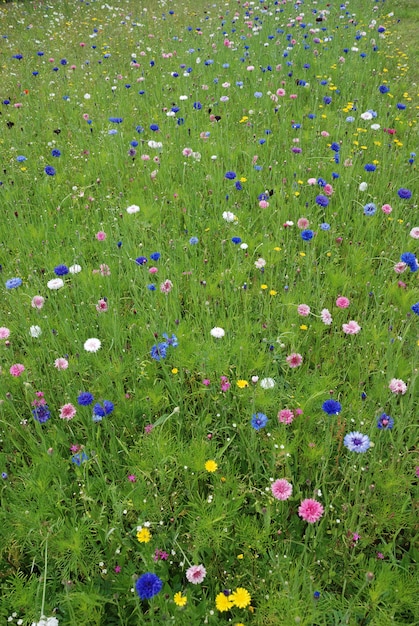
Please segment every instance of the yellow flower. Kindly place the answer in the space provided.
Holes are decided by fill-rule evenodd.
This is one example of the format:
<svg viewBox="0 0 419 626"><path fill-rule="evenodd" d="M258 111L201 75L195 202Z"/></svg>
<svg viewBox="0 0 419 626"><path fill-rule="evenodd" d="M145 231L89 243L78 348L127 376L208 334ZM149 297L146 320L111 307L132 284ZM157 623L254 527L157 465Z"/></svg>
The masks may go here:
<svg viewBox="0 0 419 626"><path fill-rule="evenodd" d="M149 543L152 537L151 532L147 529L149 528L140 527L138 531L137 532L137 538L140 543Z"/></svg>
<svg viewBox="0 0 419 626"><path fill-rule="evenodd" d="M218 611L222 612L230 610L231 607L232 609L233 603L231 599L230 596L226 596L223 592L220 592L216 597L216 607Z"/></svg>
<svg viewBox="0 0 419 626"><path fill-rule="evenodd" d="M268 287L266 284L262 284L261 287L262 290L266 290Z"/></svg>
<svg viewBox="0 0 419 626"><path fill-rule="evenodd" d="M182 596L182 592L178 591L174 596L174 601L177 606L182 607L186 605L187 603L187 598L186 596Z"/></svg>
<svg viewBox="0 0 419 626"><path fill-rule="evenodd" d="M205 464L205 468L208 472L212 473L216 471L218 468L218 464L213 460L207 460Z"/></svg>
<svg viewBox="0 0 419 626"><path fill-rule="evenodd" d="M237 557L237 559L241 560L245 557L244 556L243 554L239 554Z"/></svg>
<svg viewBox="0 0 419 626"><path fill-rule="evenodd" d="M274 247L275 252L276 251L280 251L281 249L281 248L277 246L278 247Z"/></svg>
<svg viewBox="0 0 419 626"><path fill-rule="evenodd" d="M269 293L269 295L273 296L277 295L277 291L275 290L270 290Z"/></svg>
<svg viewBox="0 0 419 626"><path fill-rule="evenodd" d="M306 331L308 328L308 326L304 324L302 324L301 326L300 324L300 329L304 331Z"/></svg>
<svg viewBox="0 0 419 626"><path fill-rule="evenodd" d="M240 180L240 182L244 183L247 182L247 178L245 177L241 177Z"/></svg>
<svg viewBox="0 0 419 626"><path fill-rule="evenodd" d="M172 368L171 372L173 373L171 374L177 374L179 370L177 369L179 368Z"/></svg>
<svg viewBox="0 0 419 626"><path fill-rule="evenodd" d="M237 386L241 389L245 388L249 386L249 384L247 380L245 380L241 379L236 382Z"/></svg>
<svg viewBox="0 0 419 626"><path fill-rule="evenodd" d="M233 603L236 607L240 608L244 608L250 605L251 597L248 591L244 588L238 587L230 596Z"/></svg>

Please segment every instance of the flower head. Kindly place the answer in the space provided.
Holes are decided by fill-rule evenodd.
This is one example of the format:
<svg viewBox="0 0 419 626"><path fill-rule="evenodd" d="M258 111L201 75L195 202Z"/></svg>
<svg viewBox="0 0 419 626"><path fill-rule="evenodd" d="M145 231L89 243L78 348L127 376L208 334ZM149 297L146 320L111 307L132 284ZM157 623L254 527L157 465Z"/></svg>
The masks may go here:
<svg viewBox="0 0 419 626"><path fill-rule="evenodd" d="M328 399L323 403L322 407L323 411L329 415L335 415L339 414L342 408L341 404L339 402L332 399Z"/></svg>
<svg viewBox="0 0 419 626"><path fill-rule="evenodd" d="M187 603L187 597L182 595L182 592L180 591L176 593L175 592L173 599L176 605L180 607L184 607Z"/></svg>
<svg viewBox="0 0 419 626"><path fill-rule="evenodd" d="M240 608L245 608L250 605L251 599L250 593L244 588L238 587L229 597L235 607Z"/></svg>
<svg viewBox="0 0 419 626"><path fill-rule="evenodd" d="M370 446L370 440L368 436L361 433L357 431L353 431L348 434L344 437L344 444L351 452L362 453L366 452Z"/></svg>
<svg viewBox="0 0 419 626"><path fill-rule="evenodd" d="M259 412L257 413L252 415L251 423L252 427L256 430L259 430L266 426L266 425L268 421L268 417L264 414Z"/></svg>
<svg viewBox="0 0 419 626"><path fill-rule="evenodd" d="M301 503L299 507L298 512L299 516L305 521L309 523L314 523L320 519L324 512L324 508L321 503L313 499L304 499Z"/></svg>
<svg viewBox="0 0 419 626"><path fill-rule="evenodd" d="M212 337L219 339L224 337L225 336L225 332L223 328L219 327L215 327L211 329L210 333Z"/></svg>
<svg viewBox="0 0 419 626"><path fill-rule="evenodd" d="M99 339L95 338L90 338L85 341L84 345L84 349L88 352L94 353L98 351L101 347L101 342Z"/></svg>
<svg viewBox="0 0 419 626"><path fill-rule="evenodd" d="M218 468L218 464L213 460L207 460L205 464L205 469L210 473L211 473L215 472Z"/></svg>
<svg viewBox="0 0 419 626"><path fill-rule="evenodd" d="M217 594L215 601L217 610L220 612L225 612L230 610L234 605L233 601L231 599L230 595L226 595L225 593L221 592Z"/></svg>
<svg viewBox="0 0 419 626"><path fill-rule="evenodd" d="M349 334L352 335L357 334L360 332L361 328L357 322L353 320L351 320L351 321L347 323L342 325L342 329L345 334Z"/></svg>
<svg viewBox="0 0 419 626"><path fill-rule="evenodd" d="M45 423L49 418L50 420L50 412L49 408L47 404L39 404L32 409L32 414L35 420L39 422L40 423Z"/></svg>
<svg viewBox="0 0 419 626"><path fill-rule="evenodd" d="M86 406L91 405L94 399L93 395L89 392L81 392L78 396L77 401L79 405L84 406Z"/></svg>
<svg viewBox="0 0 419 626"><path fill-rule="evenodd" d="M41 296L39 295L37 295L32 298L31 305L34 308L40 309L43 307L45 299Z"/></svg>
<svg viewBox="0 0 419 626"><path fill-rule="evenodd" d="M135 586L136 593L137 593L141 600L146 600L150 599L154 596L160 592L163 586L163 582L158 576L153 573L146 573L141 576L137 579Z"/></svg>
<svg viewBox="0 0 419 626"><path fill-rule="evenodd" d="M149 543L152 537L150 530L146 527L139 527L136 534L137 540L141 543Z"/></svg>
<svg viewBox="0 0 419 626"><path fill-rule="evenodd" d="M60 418L64 420L71 420L76 414L76 408L70 403L63 405L60 410Z"/></svg>
<svg viewBox="0 0 419 626"><path fill-rule="evenodd" d="M382 413L377 419L377 427L380 429L390 430L393 428L394 424L394 419L388 415L384 413Z"/></svg>
<svg viewBox="0 0 419 626"><path fill-rule="evenodd" d="M10 290L18 287L22 285L22 279L17 277L16 278L12 278L7 280L5 284L6 288Z"/></svg>
<svg viewBox="0 0 419 626"><path fill-rule="evenodd" d="M293 353L286 357L286 360L290 368L295 368L299 367L302 363L303 362L303 358L301 354L297 353Z"/></svg>
<svg viewBox="0 0 419 626"><path fill-rule="evenodd" d="M11 366L9 371L11 375L15 377L19 377L25 370L25 369L24 365L18 363Z"/></svg>
<svg viewBox="0 0 419 626"><path fill-rule="evenodd" d="M293 489L292 484L285 479L278 479L272 483L271 487L272 495L277 499L283 501L289 499L292 493Z"/></svg>
<svg viewBox="0 0 419 626"><path fill-rule="evenodd" d="M202 583L206 575L206 571L205 567L201 564L197 565L194 565L188 568L186 572L186 577L189 582L196 585Z"/></svg>
<svg viewBox="0 0 419 626"><path fill-rule="evenodd" d="M407 386L402 379L398 379L394 378L390 380L389 387L390 391L398 395L403 395L405 394L407 390Z"/></svg>

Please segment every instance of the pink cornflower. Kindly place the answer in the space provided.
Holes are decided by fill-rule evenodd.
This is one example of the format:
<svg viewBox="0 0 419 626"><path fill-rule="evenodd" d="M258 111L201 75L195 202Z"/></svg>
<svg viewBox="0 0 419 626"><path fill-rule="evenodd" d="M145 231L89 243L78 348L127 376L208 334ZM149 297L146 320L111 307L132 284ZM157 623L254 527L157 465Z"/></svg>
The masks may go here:
<svg viewBox="0 0 419 626"><path fill-rule="evenodd" d="M298 314L304 317L310 316L309 315L311 310L309 305L305 304L300 304L299 306L298 304L297 310Z"/></svg>
<svg viewBox="0 0 419 626"><path fill-rule="evenodd" d="M121 572L121 568L122 569L120 565L116 565L114 568L114 572L117 574Z"/></svg>
<svg viewBox="0 0 419 626"><path fill-rule="evenodd" d="M389 384L389 388L393 393L403 395L405 394L407 390L407 386L405 382L401 379L392 378Z"/></svg>
<svg viewBox="0 0 419 626"><path fill-rule="evenodd" d="M298 367L302 364L303 358L301 354L297 353L293 353L286 357L286 360L290 368L294 368Z"/></svg>
<svg viewBox="0 0 419 626"><path fill-rule="evenodd" d="M202 382L203 385L208 386L210 385L210 379L203 379Z"/></svg>
<svg viewBox="0 0 419 626"><path fill-rule="evenodd" d="M135 483L136 481L136 476L133 474L129 474L128 477L128 481L132 483Z"/></svg>
<svg viewBox="0 0 419 626"><path fill-rule="evenodd" d="M284 89L280 88L276 91L276 95L280 97L282 97L286 95L286 91Z"/></svg>
<svg viewBox="0 0 419 626"><path fill-rule="evenodd" d="M345 334L348 334L353 335L358 334L361 329L361 328L357 322L353 320L352 320L345 324L342 325L342 329Z"/></svg>
<svg viewBox="0 0 419 626"><path fill-rule="evenodd" d="M297 223L297 227L300 229L305 229L309 227L309 221L307 218L303 217L302 217L298 219Z"/></svg>
<svg viewBox="0 0 419 626"><path fill-rule="evenodd" d="M200 564L201 565L194 565L188 568L186 572L186 576L187 580L193 584L198 584L202 583L205 578L206 574L206 570L204 566Z"/></svg>
<svg viewBox="0 0 419 626"><path fill-rule="evenodd" d="M101 275L104 276L109 276L111 273L109 266L105 264L101 264L99 270Z"/></svg>
<svg viewBox="0 0 419 626"><path fill-rule="evenodd" d="M57 358L54 363L54 366L59 370L65 370L67 369L69 364L68 363L67 359L63 358Z"/></svg>
<svg viewBox="0 0 419 626"><path fill-rule="evenodd" d="M314 523L320 519L324 512L324 508L321 503L313 499L304 499L301 503L299 507L298 512L299 516L305 521L309 523Z"/></svg>
<svg viewBox="0 0 419 626"><path fill-rule="evenodd" d="M316 184L317 183L317 179L315 178L310 178L307 180L307 184L311 186Z"/></svg>
<svg viewBox="0 0 419 626"><path fill-rule="evenodd" d="M15 377L19 377L25 370L25 369L24 365L18 363L11 366L9 371L11 375Z"/></svg>
<svg viewBox="0 0 419 626"><path fill-rule="evenodd" d="M69 420L73 419L77 412L75 407L70 403L63 405L60 410L60 418L66 420L70 421Z"/></svg>
<svg viewBox="0 0 419 626"><path fill-rule="evenodd" d="M160 285L160 291L163 293L168 294L172 289L173 285L172 281L171 281L167 279Z"/></svg>
<svg viewBox="0 0 419 626"><path fill-rule="evenodd" d="M265 200L261 200L259 203L259 207L263 209L265 209L269 207L269 202L268 202Z"/></svg>
<svg viewBox="0 0 419 626"><path fill-rule="evenodd" d="M104 299L100 299L96 305L96 310L99 312L106 312L108 309L108 305L106 300Z"/></svg>
<svg viewBox="0 0 419 626"><path fill-rule="evenodd" d="M327 184L323 187L323 191L327 196L331 196L334 192L332 185L328 184Z"/></svg>
<svg viewBox="0 0 419 626"><path fill-rule="evenodd" d="M415 239L419 239L419 227L415 227L411 229L410 233L409 233L411 237Z"/></svg>
<svg viewBox="0 0 419 626"><path fill-rule="evenodd" d="M257 269L261 269L265 267L266 265L266 260L262 258L258 258L254 263L254 264Z"/></svg>
<svg viewBox="0 0 419 626"><path fill-rule="evenodd" d="M341 296L337 298L336 302L336 306L343 309L348 308L350 304L350 302L348 298Z"/></svg>
<svg viewBox="0 0 419 626"><path fill-rule="evenodd" d="M148 270L150 274L154 274L158 273L158 268L153 266L148 269L150 270Z"/></svg>
<svg viewBox="0 0 419 626"><path fill-rule="evenodd" d="M393 209L392 209L391 205L388 204L384 204L381 208L381 209L385 214L389 214L391 213Z"/></svg>
<svg viewBox="0 0 419 626"><path fill-rule="evenodd" d="M153 424L149 424L145 426L144 429L145 434L150 434L154 428L154 426Z"/></svg>
<svg viewBox="0 0 419 626"><path fill-rule="evenodd" d="M43 306L45 301L43 297L39 295L37 295L32 298L31 305L34 308L41 309Z"/></svg>
<svg viewBox="0 0 419 626"><path fill-rule="evenodd" d="M291 496L293 488L291 483L290 483L285 479L278 479L272 483L271 488L272 493L275 498L282 501L287 500Z"/></svg>
<svg viewBox="0 0 419 626"><path fill-rule="evenodd" d="M321 318L322 322L326 325L329 325L333 322L332 317L328 309L324 308L326 309L322 309L321 314Z"/></svg>
<svg viewBox="0 0 419 626"><path fill-rule="evenodd" d="M99 241L103 241L105 240L107 236L105 232L103 231L98 231L96 234L96 239Z"/></svg>
<svg viewBox="0 0 419 626"><path fill-rule="evenodd" d="M10 330L6 327L0 327L0 339L7 339L10 335Z"/></svg>
<svg viewBox="0 0 419 626"><path fill-rule="evenodd" d="M294 419L295 416L292 410L288 409L283 409L278 412L277 418L278 416L278 421L287 425L292 423Z"/></svg>
<svg viewBox="0 0 419 626"><path fill-rule="evenodd" d="M419 467L418 465L415 469L416 477L418 477L419 479Z"/></svg>
<svg viewBox="0 0 419 626"><path fill-rule="evenodd" d="M221 376L221 391L225 392L226 391L230 388L231 385L230 384L227 377L225 376Z"/></svg>

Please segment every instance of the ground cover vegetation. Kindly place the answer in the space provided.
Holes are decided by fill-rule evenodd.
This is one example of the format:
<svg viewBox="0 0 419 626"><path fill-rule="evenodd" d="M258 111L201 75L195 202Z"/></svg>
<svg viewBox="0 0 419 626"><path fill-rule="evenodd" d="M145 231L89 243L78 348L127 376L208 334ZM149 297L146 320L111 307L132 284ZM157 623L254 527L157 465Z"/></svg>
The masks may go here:
<svg viewBox="0 0 419 626"><path fill-rule="evenodd" d="M418 244L419 236L417 156L419 101L414 51L414 3L392 1L140 2L136 1L14 2L0 4L0 290L0 406L1 442L0 621L6 625L205 625L419 625L417 586L419 465L417 415L419 332Z"/></svg>

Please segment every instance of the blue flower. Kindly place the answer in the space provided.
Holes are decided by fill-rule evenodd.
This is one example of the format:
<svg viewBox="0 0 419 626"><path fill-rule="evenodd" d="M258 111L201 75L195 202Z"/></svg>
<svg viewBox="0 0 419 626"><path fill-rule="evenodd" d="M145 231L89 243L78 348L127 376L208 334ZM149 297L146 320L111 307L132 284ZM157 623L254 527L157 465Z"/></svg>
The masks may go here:
<svg viewBox="0 0 419 626"><path fill-rule="evenodd" d="M147 257L141 256L137 258L136 258L135 262L139 265L145 265L148 261Z"/></svg>
<svg viewBox="0 0 419 626"><path fill-rule="evenodd" d="M150 254L150 259L152 259L154 261L158 261L161 256L162 255L158 252L153 252L155 253Z"/></svg>
<svg viewBox="0 0 419 626"><path fill-rule="evenodd" d="M330 224L326 223L322 223L321 225L320 223L320 229L324 231L326 231L330 230Z"/></svg>
<svg viewBox="0 0 419 626"><path fill-rule="evenodd" d="M198 101L193 103L193 108L196 110L201 110L202 108L202 104Z"/></svg>
<svg viewBox="0 0 419 626"><path fill-rule="evenodd" d="M407 252L408 253L403 253L400 258L402 262L406 263L412 272L416 272L419 268L416 257L413 253Z"/></svg>
<svg viewBox="0 0 419 626"><path fill-rule="evenodd" d="M156 291L156 285L154 284L149 284L148 286L147 284L147 289L151 291Z"/></svg>
<svg viewBox="0 0 419 626"><path fill-rule="evenodd" d="M51 155L54 157L60 157L61 155L61 154L60 150L56 149L54 149L51 151Z"/></svg>
<svg viewBox="0 0 419 626"><path fill-rule="evenodd" d="M149 128L153 131L156 132L159 130L159 126L156 124L151 124ZM137 132L141 132L143 131L138 131L138 126L137 128Z"/></svg>
<svg viewBox="0 0 419 626"><path fill-rule="evenodd" d="M339 414L342 408L341 404L337 401L332 399L328 399L323 403L322 407L323 411L329 415L335 415Z"/></svg>
<svg viewBox="0 0 419 626"><path fill-rule="evenodd" d="M241 243L241 241L242 241L240 237L233 237L231 240L233 243L237 245Z"/></svg>
<svg viewBox="0 0 419 626"><path fill-rule="evenodd" d="M233 171L227 171L225 175L225 178L230 180L234 180L236 177L236 173Z"/></svg>
<svg viewBox="0 0 419 626"><path fill-rule="evenodd" d="M397 103L397 109L401 110L405 110L406 109L406 105L402 103Z"/></svg>
<svg viewBox="0 0 419 626"><path fill-rule="evenodd" d="M344 437L344 444L351 452L362 453L366 452L370 446L370 440L368 436L361 433L357 431L353 431L348 434Z"/></svg>
<svg viewBox="0 0 419 626"><path fill-rule="evenodd" d="M322 207L327 207L329 203L329 199L324 195L320 194L321 195L316 196L315 200L318 205Z"/></svg>
<svg viewBox="0 0 419 626"><path fill-rule="evenodd" d="M371 216L375 214L377 209L376 205L373 203L367 203L364 207L363 211L365 216Z"/></svg>
<svg viewBox="0 0 419 626"><path fill-rule="evenodd" d="M100 403L96 403L93 408L93 422L97 422L102 420L102 418L110 414L114 409L114 405L111 401L105 400L103 403L103 407Z"/></svg>
<svg viewBox="0 0 419 626"><path fill-rule="evenodd" d="M408 189L404 188L400 188L397 193L398 193L398 196L402 199L410 199L412 195L412 192Z"/></svg>
<svg viewBox="0 0 419 626"><path fill-rule="evenodd" d="M170 346L176 347L178 346L178 342L177 338L173 333L170 339L167 333L163 333L163 335L162 335L169 347Z"/></svg>
<svg viewBox="0 0 419 626"><path fill-rule="evenodd" d="M23 162L27 160L26 156L20 155L16 157L16 160L19 162Z"/></svg>
<svg viewBox="0 0 419 626"><path fill-rule="evenodd" d="M199 240L197 237L191 237L189 240L189 244L194 245L198 244Z"/></svg>
<svg viewBox="0 0 419 626"><path fill-rule="evenodd" d="M54 273L58 276L63 276L69 273L69 268L65 265L59 265L54 268Z"/></svg>
<svg viewBox="0 0 419 626"><path fill-rule="evenodd" d="M268 421L268 417L264 414L259 412L257 413L252 415L251 424L251 425L255 430L259 430L266 426L266 425Z"/></svg>
<svg viewBox="0 0 419 626"><path fill-rule="evenodd" d="M236 181L235 184L235 188L240 191L241 191L243 187L242 186L241 182L240 181Z"/></svg>
<svg viewBox="0 0 419 626"><path fill-rule="evenodd" d="M390 88L386 85L380 85L379 88L379 90L381 94L385 94L389 92L390 90Z"/></svg>
<svg viewBox="0 0 419 626"><path fill-rule="evenodd" d="M411 310L417 315L419 316L419 302L411 306Z"/></svg>
<svg viewBox="0 0 419 626"><path fill-rule="evenodd" d="M153 345L153 346L150 352L150 356L154 359L158 361L165 358L167 354L168 343L164 342L161 342L157 344L159 345Z"/></svg>
<svg viewBox="0 0 419 626"><path fill-rule="evenodd" d="M81 392L77 398L77 401L79 405L83 406L87 406L93 403L94 397L90 392Z"/></svg>
<svg viewBox="0 0 419 626"><path fill-rule="evenodd" d="M88 460L88 457L86 453L84 452L80 452L72 456L71 461L78 466L79 466L84 462Z"/></svg>
<svg viewBox="0 0 419 626"><path fill-rule="evenodd" d="M351 123L355 121L355 117L351 116L349 116L346 118L346 122Z"/></svg>
<svg viewBox="0 0 419 626"><path fill-rule="evenodd" d="M390 430L393 428L394 424L394 419L384 413L382 413L377 419L377 426L379 429L383 429Z"/></svg>
<svg viewBox="0 0 419 626"><path fill-rule="evenodd" d="M154 596L160 592L163 586L163 582L158 576L153 573L148 572L139 577L135 585L136 594L137 593L141 600L146 600L150 599Z"/></svg>
<svg viewBox="0 0 419 626"><path fill-rule="evenodd" d="M17 278L12 278L6 281L5 285L7 289L13 289L18 287L22 285L22 279L15 277Z"/></svg>
<svg viewBox="0 0 419 626"><path fill-rule="evenodd" d="M367 164L364 166L364 170L368 172L372 172L376 171L376 166L373 164Z"/></svg>
<svg viewBox="0 0 419 626"><path fill-rule="evenodd" d="M314 237L314 233L312 230L308 229L301 231L301 238L305 241L309 241Z"/></svg>
<svg viewBox="0 0 419 626"><path fill-rule="evenodd" d="M117 117L110 117L109 120L112 124L113 123L119 124L123 122L123 118Z"/></svg>
<svg viewBox="0 0 419 626"><path fill-rule="evenodd" d="M44 168L44 172L49 176L54 176L56 173L56 171L54 167L48 165Z"/></svg>
<svg viewBox="0 0 419 626"><path fill-rule="evenodd" d="M333 142L330 147L333 151L338 152L340 151L340 144L336 143L338 142Z"/></svg>
<svg viewBox="0 0 419 626"><path fill-rule="evenodd" d="M32 409L32 412L34 419L40 423L45 423L49 418L50 420L50 412L49 408L47 404L43 404L45 405L39 405Z"/></svg>

